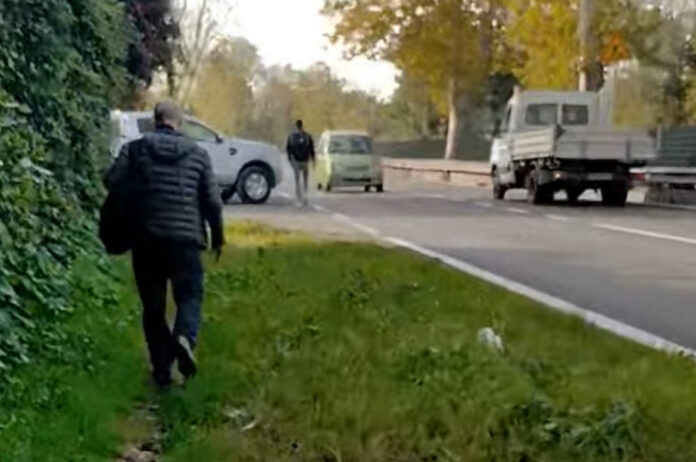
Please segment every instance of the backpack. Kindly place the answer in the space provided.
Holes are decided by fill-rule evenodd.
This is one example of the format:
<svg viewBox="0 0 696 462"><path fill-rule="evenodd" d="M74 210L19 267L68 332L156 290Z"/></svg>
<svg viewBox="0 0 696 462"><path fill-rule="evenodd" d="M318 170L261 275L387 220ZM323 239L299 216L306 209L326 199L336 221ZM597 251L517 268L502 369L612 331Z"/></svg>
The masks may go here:
<svg viewBox="0 0 696 462"><path fill-rule="evenodd" d="M290 141L292 156L296 161L305 162L309 160L311 155L311 140L308 134L302 131L298 131L291 134Z"/></svg>
<svg viewBox="0 0 696 462"><path fill-rule="evenodd" d="M126 146L129 151L129 159L126 172L117 184L111 186L104 203L100 209L99 230L99 237L109 255L122 255L131 250L135 241L139 228L140 221L139 216L141 198L138 197L142 191L144 185L142 176L138 174L133 157L134 151L140 148L141 139Z"/></svg>

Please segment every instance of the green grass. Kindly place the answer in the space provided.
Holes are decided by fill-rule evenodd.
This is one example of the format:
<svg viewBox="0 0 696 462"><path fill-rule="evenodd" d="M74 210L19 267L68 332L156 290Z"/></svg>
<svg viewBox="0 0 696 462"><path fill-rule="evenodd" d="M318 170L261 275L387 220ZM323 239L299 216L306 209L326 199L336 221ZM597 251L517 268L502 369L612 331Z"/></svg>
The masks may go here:
<svg viewBox="0 0 696 462"><path fill-rule="evenodd" d="M205 322L200 350L201 375L187 387L162 397L160 416L166 432L166 461L212 460L219 461L575 461L696 461L696 370L690 360L668 357L584 325L581 321L560 315L527 300L409 254L365 244L328 243L276 232L256 225L240 225L230 231L229 242L235 243L219 264L210 266ZM476 335L480 327L493 326L503 337L507 353L500 355L477 343Z"/></svg>
<svg viewBox="0 0 696 462"><path fill-rule="evenodd" d="M112 461L123 443L148 437L152 430L128 419L145 403L158 404L157 416L163 432L164 461L484 461L489 462L644 461L696 461L696 370L690 360L663 355L597 330L526 300L408 253L365 244L331 242L275 231L256 224L238 224L228 230L231 244L219 264L209 261L205 318L199 352L201 374L185 387L157 395L148 384L145 351L139 329L138 304L125 261L116 262L117 284L91 261L75 268L74 301L99 309L77 310L62 354L45 352L45 361L27 368L0 398L0 461ZM490 325L504 338L504 355L477 343L477 331Z"/></svg>
<svg viewBox="0 0 696 462"><path fill-rule="evenodd" d="M77 263L72 273L72 296L75 314L65 327L61 347L39 352L38 360L20 371L0 393L0 462L94 461L111 460L129 434L123 425L137 403L148 401L151 393L147 380L147 369L140 340L138 301L131 285L129 271L125 261L118 260L114 265L89 259Z"/></svg>

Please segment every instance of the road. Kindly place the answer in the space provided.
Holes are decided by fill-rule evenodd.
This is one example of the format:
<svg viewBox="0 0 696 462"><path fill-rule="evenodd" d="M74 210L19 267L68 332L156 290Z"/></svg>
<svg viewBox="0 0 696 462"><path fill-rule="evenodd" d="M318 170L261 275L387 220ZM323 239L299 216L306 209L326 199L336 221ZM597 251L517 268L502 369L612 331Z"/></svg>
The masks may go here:
<svg viewBox="0 0 696 462"><path fill-rule="evenodd" d="M230 216L265 220L277 225L348 236L358 233L364 236L397 238L454 258L495 274L689 348L696 348L696 212L631 204L623 209L607 208L590 198L576 206L560 205L541 207L527 204L521 194L502 202L491 200L488 190L396 181L387 183L387 192L382 194L347 191L328 194L313 193L312 208L299 211L288 197L293 187L288 180L266 205L255 207L233 205L227 210Z"/></svg>

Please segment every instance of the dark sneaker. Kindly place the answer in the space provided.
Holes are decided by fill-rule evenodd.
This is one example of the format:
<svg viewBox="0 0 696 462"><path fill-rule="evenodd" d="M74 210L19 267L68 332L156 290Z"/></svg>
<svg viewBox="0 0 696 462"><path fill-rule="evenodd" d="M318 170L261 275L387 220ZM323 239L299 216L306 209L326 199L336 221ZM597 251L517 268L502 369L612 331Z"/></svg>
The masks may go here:
<svg viewBox="0 0 696 462"><path fill-rule="evenodd" d="M152 378L158 388L165 389L173 385L173 381L170 372L163 373L155 372L152 374Z"/></svg>
<svg viewBox="0 0 696 462"><path fill-rule="evenodd" d="M189 378L195 376L197 372L197 366L195 357L190 342L184 336L179 336L176 340L175 348L179 371L185 378Z"/></svg>

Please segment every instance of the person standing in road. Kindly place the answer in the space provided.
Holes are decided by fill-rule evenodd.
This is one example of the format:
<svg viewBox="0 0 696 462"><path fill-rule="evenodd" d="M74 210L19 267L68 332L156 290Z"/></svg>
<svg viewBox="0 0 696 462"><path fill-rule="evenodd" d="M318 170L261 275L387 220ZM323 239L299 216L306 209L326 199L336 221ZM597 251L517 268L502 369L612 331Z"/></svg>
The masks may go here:
<svg viewBox="0 0 696 462"><path fill-rule="evenodd" d="M154 113L155 131L124 146L118 158L107 174L105 182L110 192L123 187L125 183L137 181L137 212L134 219L137 230L132 247L132 260L135 277L143 307L143 326L151 361L153 378L159 386L171 385L173 364L177 360L179 370L186 379L196 374L197 368L194 352L200 327L203 292L203 270L200 251L207 248L208 238L205 223L209 224L213 251L219 260L224 243L221 193L216 182L208 153L178 130L183 120L183 113L178 106L170 102L157 103ZM168 281L172 284L173 297L177 308L173 331L168 325L166 315Z"/></svg>
<svg viewBox="0 0 696 462"><path fill-rule="evenodd" d="M307 195L309 179L309 164L314 164L315 160L315 151L312 137L303 128L303 120L298 120L295 124L295 128L288 138L287 143L287 150L288 158L294 172L296 191L296 199L298 206L307 206Z"/></svg>

